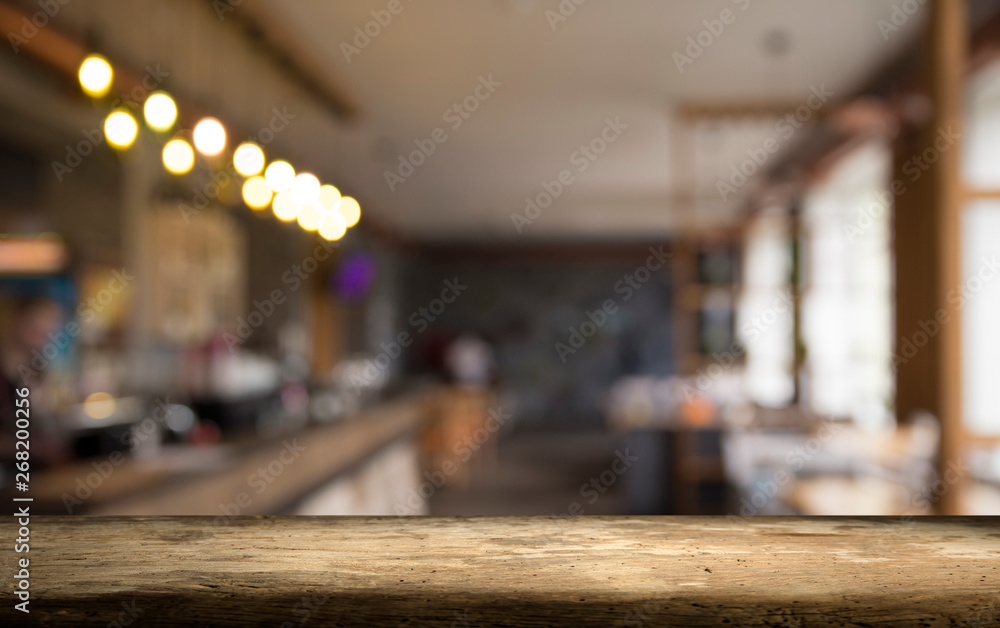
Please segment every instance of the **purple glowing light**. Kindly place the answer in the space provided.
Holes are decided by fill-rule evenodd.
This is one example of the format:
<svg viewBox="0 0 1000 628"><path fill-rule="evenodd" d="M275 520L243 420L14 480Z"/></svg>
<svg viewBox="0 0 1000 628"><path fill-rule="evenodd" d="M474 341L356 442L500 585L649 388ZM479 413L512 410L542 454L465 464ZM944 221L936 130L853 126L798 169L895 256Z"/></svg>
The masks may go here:
<svg viewBox="0 0 1000 628"><path fill-rule="evenodd" d="M362 251L355 251L345 255L341 262L333 279L334 290L343 300L354 301L363 298L370 288L376 273L376 267L374 259L368 254Z"/></svg>

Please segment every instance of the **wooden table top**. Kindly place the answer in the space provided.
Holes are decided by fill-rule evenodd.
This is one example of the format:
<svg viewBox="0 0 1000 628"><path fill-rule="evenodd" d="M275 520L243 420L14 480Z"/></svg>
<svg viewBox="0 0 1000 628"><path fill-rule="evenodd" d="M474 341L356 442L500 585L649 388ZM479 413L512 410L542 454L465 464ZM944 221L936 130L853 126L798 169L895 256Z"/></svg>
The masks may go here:
<svg viewBox="0 0 1000 628"><path fill-rule="evenodd" d="M138 625L407 626L641 626L717 625L826 626L991 626L1000 623L1000 518L881 518L563 517L432 518L241 517L220 525L210 517L35 517L31 518L31 554L13 554L13 542L5 543L0 578L13 582L16 557L30 557L31 620L51 625L103 625L137 619ZM8 592L0 618L25 621ZM17 524L10 518L0 524L5 539L17 537Z"/></svg>

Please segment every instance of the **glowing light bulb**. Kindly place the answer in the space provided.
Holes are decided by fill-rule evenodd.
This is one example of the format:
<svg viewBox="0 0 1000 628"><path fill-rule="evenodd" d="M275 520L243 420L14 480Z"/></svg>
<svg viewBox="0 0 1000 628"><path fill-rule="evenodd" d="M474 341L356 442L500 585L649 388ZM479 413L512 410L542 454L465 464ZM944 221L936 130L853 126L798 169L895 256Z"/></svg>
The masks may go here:
<svg viewBox="0 0 1000 628"><path fill-rule="evenodd" d="M325 216L327 212L319 203L315 203L307 205L300 205L297 219L300 226L307 231L316 231L321 221Z"/></svg>
<svg viewBox="0 0 1000 628"><path fill-rule="evenodd" d="M101 55L89 55L83 62L79 68L78 77L83 90L92 97L100 97L107 93L112 84L113 76L112 66Z"/></svg>
<svg viewBox="0 0 1000 628"><path fill-rule="evenodd" d="M272 193L264 178L260 176L255 176L248 179L244 184L242 188L242 195L246 204L253 209L257 210L266 208L271 201L272 197Z"/></svg>
<svg viewBox="0 0 1000 628"><path fill-rule="evenodd" d="M195 146L199 152L206 156L214 156L220 154L225 147L226 141L226 136L225 129L219 121L213 118L204 118L195 126L193 136Z"/></svg>
<svg viewBox="0 0 1000 628"><path fill-rule="evenodd" d="M343 237L346 231L347 227L342 216L337 212L330 212L325 215L321 221L318 229L321 236L330 241L336 241Z"/></svg>
<svg viewBox="0 0 1000 628"><path fill-rule="evenodd" d="M265 162L265 157L261 148L256 144L252 142L244 142L238 146L234 152L233 162L236 170L243 176L250 177L258 174L263 170Z"/></svg>
<svg viewBox="0 0 1000 628"><path fill-rule="evenodd" d="M144 116L148 125L155 130L160 131L167 131L172 127L177 117L177 108L175 103L171 97L163 92L156 92L147 99L144 105Z"/></svg>
<svg viewBox="0 0 1000 628"><path fill-rule="evenodd" d="M128 148L134 142L138 132L138 126L135 119L127 112L119 110L113 112L106 118L104 126L104 133L110 145L121 149Z"/></svg>
<svg viewBox="0 0 1000 628"><path fill-rule="evenodd" d="M324 184L320 189L319 202L325 210L330 211L335 210L341 198L341 193L334 185Z"/></svg>
<svg viewBox="0 0 1000 628"><path fill-rule="evenodd" d="M272 211L278 219L287 222L295 220L299 212L300 207L288 190L277 194L272 201Z"/></svg>
<svg viewBox="0 0 1000 628"><path fill-rule="evenodd" d="M295 178L295 172L292 166L286 162L280 160L271 163L266 169L264 175L267 183L271 190L276 193L284 192L290 190Z"/></svg>
<svg viewBox="0 0 1000 628"><path fill-rule="evenodd" d="M340 202L337 209L338 213L343 217L346 227L350 228L354 226L359 222L361 214L361 209L358 201L351 197L343 197Z"/></svg>
<svg viewBox="0 0 1000 628"><path fill-rule="evenodd" d="M177 175L185 174L191 170L194 164L195 158L194 152L190 144L186 141L182 139L173 139L164 146L162 153L162 158L165 168L170 172Z"/></svg>
<svg viewBox="0 0 1000 628"><path fill-rule="evenodd" d="M295 178L292 185L291 191L295 200L302 206L314 204L319 200L320 192L320 183L318 179L310 173L300 173Z"/></svg>
<svg viewBox="0 0 1000 628"><path fill-rule="evenodd" d="M90 418L99 420L109 418L114 412L116 404L114 398L109 394L105 392L95 392L88 396L83 403L83 410Z"/></svg>

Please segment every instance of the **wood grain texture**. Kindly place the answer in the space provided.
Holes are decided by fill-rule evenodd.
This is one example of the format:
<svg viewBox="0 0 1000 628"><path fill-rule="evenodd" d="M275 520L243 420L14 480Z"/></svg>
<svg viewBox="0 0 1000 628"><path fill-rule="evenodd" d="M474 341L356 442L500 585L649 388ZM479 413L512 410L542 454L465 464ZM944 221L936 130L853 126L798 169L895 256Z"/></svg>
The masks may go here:
<svg viewBox="0 0 1000 628"><path fill-rule="evenodd" d="M49 625L105 625L135 613L136 625L407 626L991 626L1000 622L1000 520L993 518L923 518L915 520L834 517L828 518L597 517L399 518L243 517L219 527L208 517L34 517L31 522L32 620ZM3 582L12 583L14 555L9 545L0 567ZM0 616L25 622L9 601ZM16 527L7 521L0 525L7 539L15 537Z"/></svg>

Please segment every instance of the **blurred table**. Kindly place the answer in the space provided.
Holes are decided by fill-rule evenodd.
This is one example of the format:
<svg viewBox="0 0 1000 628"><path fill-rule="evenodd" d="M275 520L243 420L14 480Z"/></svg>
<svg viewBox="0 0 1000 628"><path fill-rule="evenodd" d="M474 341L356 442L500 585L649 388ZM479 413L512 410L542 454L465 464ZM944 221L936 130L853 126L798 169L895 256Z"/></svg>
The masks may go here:
<svg viewBox="0 0 1000 628"><path fill-rule="evenodd" d="M503 417L497 416L497 423L490 422L490 411L496 411L496 399L492 388L454 385L440 387L427 397L425 418L420 435L421 455L425 473L439 478L442 484L467 486L470 480L470 461L495 457L496 439L494 435L502 426Z"/></svg>

